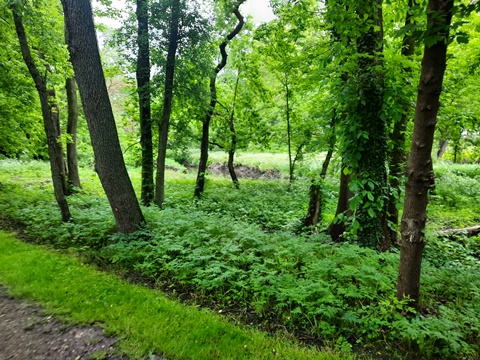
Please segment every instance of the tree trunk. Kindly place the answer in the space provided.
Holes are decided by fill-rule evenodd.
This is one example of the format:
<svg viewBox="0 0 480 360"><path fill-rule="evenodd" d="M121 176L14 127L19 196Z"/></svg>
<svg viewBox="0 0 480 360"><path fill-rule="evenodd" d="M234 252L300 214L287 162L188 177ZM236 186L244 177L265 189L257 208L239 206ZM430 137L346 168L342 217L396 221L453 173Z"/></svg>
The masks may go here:
<svg viewBox="0 0 480 360"><path fill-rule="evenodd" d="M285 84L284 82L285 89L286 95L285 93L286 103L286 110L287 132L288 155L289 159L289 181L290 187L293 182L294 173L294 169L292 157L291 144L291 133L290 110L290 92L288 80L288 75L289 74L285 73Z"/></svg>
<svg viewBox="0 0 480 360"><path fill-rule="evenodd" d="M89 0L62 0L68 33L68 42L71 59L75 73L90 134L95 160L95 167L115 217L118 231L125 233L130 233L135 231L145 222L125 165L119 141L114 117L108 94L101 62L93 20L91 5Z"/></svg>
<svg viewBox="0 0 480 360"><path fill-rule="evenodd" d="M136 68L137 90L139 99L140 123L140 142L142 150L142 157L141 161L142 167L141 197L143 205L148 205L154 200L154 170L151 112L150 66L149 29L149 17L148 0L137 0L136 5L136 13L138 26L137 33L137 41L138 51Z"/></svg>
<svg viewBox="0 0 480 360"><path fill-rule="evenodd" d="M156 191L155 202L159 207L163 206L165 195L165 166L169 127L172 107L174 79L175 65L175 61L178 44L178 37L180 13L180 0L173 0L170 28L169 43L165 73L165 84L164 95L163 112L159 130L158 157L157 162Z"/></svg>
<svg viewBox="0 0 480 360"><path fill-rule="evenodd" d="M210 96L211 96L209 108L208 110L202 126L202 136L200 150L200 157L194 195L195 197L199 198L204 191L205 181L205 176L208 159L209 135L209 126L217 102L216 83L217 74L226 66L228 56L226 52L226 48L228 44L241 30L244 24L244 19L239 11L239 7L243 1L239 1L239 4L236 5L232 12L237 17L238 22L234 30L227 35L227 39L221 43L219 47L221 55L221 62L216 66L210 79Z"/></svg>
<svg viewBox="0 0 480 360"><path fill-rule="evenodd" d="M439 99L442 89L442 85L446 64L447 44L454 0L429 0L427 17L429 33L427 35L430 45L425 45L424 55L416 105L412 146L407 163L407 178L404 207L401 225L402 236L400 258L400 264L397 288L397 296L399 300L408 297L416 304L418 303L420 287L420 278L422 255L425 244L424 231L426 220L426 209L428 201L428 191L432 186L433 176L431 154L438 111L440 104Z"/></svg>
<svg viewBox="0 0 480 360"><path fill-rule="evenodd" d="M40 74L31 55L24 27L21 18L17 12L16 6L11 7L15 26L23 58L26 65L35 84L40 100L44 125L48 146L48 150L54 193L55 197L60 209L63 221L68 222L71 218L68 204L65 197L66 195L65 169L61 145L59 141L58 108L56 104L55 91L47 89L46 78L44 79Z"/></svg>
<svg viewBox="0 0 480 360"><path fill-rule="evenodd" d="M353 195L349 188L351 178L349 174L345 174L344 170L346 165L342 165L341 173L340 178L340 184L339 197L336 210L335 217L337 220L334 220L330 225L327 230L327 234L331 236L333 241L339 241L342 235L346 229L346 225L344 221L338 220L337 218L341 213L347 216L351 215L351 211L349 206L349 202Z"/></svg>
<svg viewBox="0 0 480 360"><path fill-rule="evenodd" d="M82 187L81 186L78 167L77 144L77 135L78 113L78 102L76 90L76 83L74 77L66 79L66 92L67 96L68 112L67 133L70 138L67 144L67 158L68 180L70 184L78 188Z"/></svg>
<svg viewBox="0 0 480 360"><path fill-rule="evenodd" d="M333 153L335 146L336 140L335 131L336 115L336 111L334 108L334 113L332 117L331 124L331 132L329 141L329 145L326 157L323 163L322 168L320 175L320 184L316 184L314 180L312 180L312 184L310 185L309 196L309 205L307 213L303 223L303 227L307 228L318 224L320 220L323 203L322 194L322 184L326 176L327 172Z"/></svg>
<svg viewBox="0 0 480 360"><path fill-rule="evenodd" d="M237 143L237 137L235 129L234 119L235 111L236 99L237 97L240 74L237 74L237 76L234 91L234 95L232 103L232 110L230 115L228 119L228 124L231 136L231 142L230 147L228 153L228 161L227 166L233 183L236 189L239 189L240 186L238 178L235 171L234 164L234 159Z"/></svg>
<svg viewBox="0 0 480 360"><path fill-rule="evenodd" d="M367 138L361 137L356 139L357 152L360 156L356 169L353 169L352 182L357 184L359 190L356 196L361 196L361 201L357 210L356 216L360 226L357 234L359 244L366 247L384 250L389 246L385 243L387 232L386 205L384 201L386 194L386 188L387 174L386 170L387 150L387 140L386 121L382 118L383 92L384 85L383 74L383 59L381 54L383 50L382 7L382 0L375 0L359 5L357 12L361 18L369 19L370 23L357 40L358 64L358 95L359 99L355 115L358 119L360 125L359 130L368 134Z"/></svg>
<svg viewBox="0 0 480 360"><path fill-rule="evenodd" d="M411 107L409 99L402 99L402 104L403 113L400 121L396 122L390 139L394 145L389 155L389 183L392 195L389 196L387 208L388 220L393 226L393 228L388 228L388 236L387 243L392 246L397 246L398 241L397 236L397 230L399 217L399 213L397 207L403 184L402 178L404 177L405 171L406 154L405 147L405 135ZM414 55L415 49L415 40L410 32L406 32L403 39L402 54L407 59ZM411 25L413 20L413 8L417 0L409 0L405 23L405 27ZM405 86L409 86L409 81L412 70L409 66L403 68L406 76Z"/></svg>
<svg viewBox="0 0 480 360"><path fill-rule="evenodd" d="M444 154L446 151L448 144L449 141L445 139L446 140L440 140L439 143L439 147L437 153L437 157L438 159L442 158Z"/></svg>

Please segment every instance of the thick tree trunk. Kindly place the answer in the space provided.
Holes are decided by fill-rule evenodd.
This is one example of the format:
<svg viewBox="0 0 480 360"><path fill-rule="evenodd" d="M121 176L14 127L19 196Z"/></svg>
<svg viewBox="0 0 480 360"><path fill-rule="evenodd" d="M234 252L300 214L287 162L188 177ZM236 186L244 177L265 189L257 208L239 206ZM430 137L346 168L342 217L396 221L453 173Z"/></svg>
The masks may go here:
<svg viewBox="0 0 480 360"><path fill-rule="evenodd" d="M423 250L425 245L424 232L426 220L426 209L428 201L428 192L432 185L433 176L431 154L438 111L440 104L439 99L442 89L442 85L446 64L447 43L454 0L429 0L427 18L430 31L427 35L427 39L431 42L435 39L434 43L429 46L425 45L424 55L416 105L412 146L407 163L407 180L403 215L401 225L402 239L401 243L400 264L397 288L397 296L399 300L408 297L417 304L419 298L421 263Z"/></svg>
<svg viewBox="0 0 480 360"><path fill-rule="evenodd" d="M387 211L388 215L388 220L394 227L388 229L388 236L387 243L393 246L397 246L398 241L397 236L397 231L399 216L397 205L403 184L402 178L404 177L405 173L406 154L405 147L405 135L411 107L409 99L402 99L402 105L403 113L400 121L395 122L392 134L390 140L394 145L389 155L389 183L391 190L391 194L388 199ZM415 52L415 40L410 32L404 34L401 54L406 58L410 58ZM413 8L417 0L408 0L408 8L405 22L405 26L411 25L413 20ZM408 66L403 69L406 75L405 86L409 86L409 82L412 69Z"/></svg>
<svg viewBox="0 0 480 360"><path fill-rule="evenodd" d="M199 198L204 191L205 181L205 175L207 167L209 142L209 126L217 102L216 83L217 74L226 66L228 56L226 52L226 48L228 44L241 30L244 24L244 19L239 11L239 7L243 1L239 1L232 13L237 17L238 22L235 28L231 33L227 35L227 39L221 43L219 47L221 55L221 61L215 68L213 74L210 79L210 93L211 97L208 111L202 125L202 136L200 150L200 157L194 195L195 197Z"/></svg>
<svg viewBox="0 0 480 360"><path fill-rule="evenodd" d="M68 204L65 197L66 195L65 168L61 146L59 140L59 117L58 108L56 104L55 94L54 90L48 90L46 81L40 74L31 55L24 27L21 18L17 12L16 6L11 6L15 26L20 45L21 50L24 61L34 81L40 100L44 125L48 146L48 150L54 193L55 197L60 209L63 221L68 222L71 217Z"/></svg>
<svg viewBox="0 0 480 360"><path fill-rule="evenodd" d="M358 151L360 155L356 169L353 169L352 181L358 185L359 191L357 195L362 197L357 210L357 219L360 224L358 232L358 242L363 246L384 250L389 246L385 243L387 232L386 205L382 205L386 195L386 188L387 174L386 170L387 150L387 140L386 121L382 118L383 92L384 85L383 74L383 59L381 54L383 50L382 11L382 0L375 0L359 6L358 14L362 18L367 18L372 22L357 40L357 51L359 56L358 65L358 93L359 99L355 115L358 119L360 126L359 130L368 134L367 138L363 137L357 138ZM370 195L366 196L365 191Z"/></svg>
<svg viewBox="0 0 480 360"><path fill-rule="evenodd" d="M128 233L136 231L145 221L127 171L125 165L119 141L115 122L103 72L93 20L91 5L89 0L62 0L68 33L68 42L71 59L75 73L89 130L93 148L97 172L115 217L118 231Z"/></svg>
<svg viewBox="0 0 480 360"><path fill-rule="evenodd" d="M175 60L178 44L178 37L180 13L180 0L175 0L172 5L172 10L170 27L169 44L165 74L165 84L164 95L163 112L159 130L158 156L157 161L156 190L155 202L158 206L162 207L165 197L165 166L169 127L172 108L175 64Z"/></svg>
<svg viewBox="0 0 480 360"><path fill-rule="evenodd" d="M78 102L76 90L76 83L74 77L66 79L66 92L67 96L68 112L67 133L70 138L67 144L67 158L68 180L70 184L78 188L82 187L81 186L78 167L77 144L77 135L78 113Z"/></svg>
<svg viewBox="0 0 480 360"><path fill-rule="evenodd" d="M152 131L151 106L150 69L149 22L148 0L137 0L136 5L136 13L138 26L137 37L137 41L138 51L136 68L137 90L139 98L140 124L140 142L142 150L142 157L141 161L142 167L141 198L144 205L148 205L154 200L154 169Z"/></svg>

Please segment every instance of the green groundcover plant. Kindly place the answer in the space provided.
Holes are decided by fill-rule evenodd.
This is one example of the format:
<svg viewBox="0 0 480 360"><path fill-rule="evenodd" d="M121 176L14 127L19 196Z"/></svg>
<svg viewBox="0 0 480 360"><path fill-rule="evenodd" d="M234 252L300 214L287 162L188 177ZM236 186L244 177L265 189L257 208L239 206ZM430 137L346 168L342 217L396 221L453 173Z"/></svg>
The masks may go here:
<svg viewBox="0 0 480 360"><path fill-rule="evenodd" d="M32 174L42 165L27 163L21 171L5 161L1 165L5 170L0 178L0 213L26 225L26 231L42 242L49 242L62 247L72 247L95 260L114 264L120 268L137 272L166 288L182 289L200 303L207 304L220 311L235 308L254 313L260 323L315 337L327 345L341 351L364 349L400 356L410 353L430 357L477 357L480 353L480 264L478 256L478 238L449 239L437 236L441 229L428 232L429 243L422 272L422 296L419 310L412 309L406 301L399 301L394 297L399 258L398 252L380 253L349 243L331 243L325 235L297 236L292 227L277 225L269 229L264 223L251 220L254 208L259 209L264 195L272 202L278 194L279 212L283 211L284 221L298 222L299 210L285 215L282 203L288 204L288 195L280 191L259 190L256 201L248 201L253 188L237 193L238 201L246 210L243 217L232 211L233 194L222 198L222 191L232 192L230 188L219 186L215 196L207 193L202 201L196 203L185 195L186 179L173 179L168 185L173 195L163 210L153 207L143 209L149 228L127 236L113 233L114 223L107 201L93 186L69 197L74 222L61 223L48 186L42 182L45 174L36 178ZM441 196L449 197L439 184L431 212L441 222L441 212L436 204ZM275 215L275 206L266 206L266 223ZM258 189L268 185L261 181ZM454 211L442 203L447 212ZM290 196L299 198L295 190ZM271 186L280 186L276 181Z"/></svg>

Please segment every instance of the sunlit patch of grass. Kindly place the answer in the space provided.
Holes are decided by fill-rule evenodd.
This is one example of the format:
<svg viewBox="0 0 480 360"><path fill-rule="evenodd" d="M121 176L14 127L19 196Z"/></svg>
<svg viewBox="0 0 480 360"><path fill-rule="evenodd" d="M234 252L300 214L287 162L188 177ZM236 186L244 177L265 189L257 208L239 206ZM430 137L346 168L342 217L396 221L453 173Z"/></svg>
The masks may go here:
<svg viewBox="0 0 480 360"><path fill-rule="evenodd" d="M72 257L52 252L46 249L19 242L9 235L0 232L0 282L8 287L12 295L37 301L49 312L60 316L67 321L82 324L101 324L107 334L116 336L120 338L119 348L133 359L141 359L153 353L165 355L167 358L186 359L334 359L340 357L330 354L324 354L312 349L302 348L280 338L271 338L260 332L233 325L207 310L200 310L196 307L183 305L168 299L160 292L129 284L111 275L107 275L81 263Z"/></svg>

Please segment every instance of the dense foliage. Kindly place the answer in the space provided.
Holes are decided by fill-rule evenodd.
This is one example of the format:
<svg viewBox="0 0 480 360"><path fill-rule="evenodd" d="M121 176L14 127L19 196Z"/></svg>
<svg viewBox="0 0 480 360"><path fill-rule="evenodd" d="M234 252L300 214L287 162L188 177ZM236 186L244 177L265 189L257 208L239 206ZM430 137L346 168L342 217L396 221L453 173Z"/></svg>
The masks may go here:
<svg viewBox="0 0 480 360"><path fill-rule="evenodd" d="M385 353L395 356L409 352L430 356L458 357L478 354L480 314L479 239L462 237L453 240L436 236L449 218L450 225L459 226L461 220L450 218L463 195L480 196L478 182L479 166L438 166L438 189L430 210L432 214L431 233L422 275L423 292L419 312L410 307L407 301L400 302L393 297L398 269L398 253L380 253L352 244L333 244L322 234L310 236L295 235L287 225L296 223L303 212L292 210L305 206L307 199L299 197L298 191L287 192L288 182L276 180L256 180L233 194L227 180L215 179L216 192L206 192L202 201L193 201L189 190L194 182L193 175L169 172L171 180L167 184L172 195L162 213L154 208L143 208L150 228L128 236L110 233L115 225L106 201L98 190L95 174L87 169L82 169L88 187L70 198L74 222L64 223L52 215L55 211L49 190L45 163L8 161L2 163L0 214L16 219L26 226L26 232L40 241L80 250L91 259L105 263L113 263L120 268L137 271L166 289L176 290L179 295L213 307L220 312L232 311L271 330L278 330L283 327L304 337L317 336L325 346L345 351L362 347L367 350L385 346ZM135 170L130 173L138 184L139 171ZM465 183L477 185L466 188ZM470 220L476 219L473 211ZM289 204L292 211L286 211Z"/></svg>

